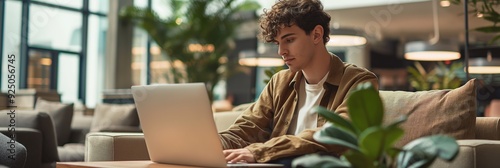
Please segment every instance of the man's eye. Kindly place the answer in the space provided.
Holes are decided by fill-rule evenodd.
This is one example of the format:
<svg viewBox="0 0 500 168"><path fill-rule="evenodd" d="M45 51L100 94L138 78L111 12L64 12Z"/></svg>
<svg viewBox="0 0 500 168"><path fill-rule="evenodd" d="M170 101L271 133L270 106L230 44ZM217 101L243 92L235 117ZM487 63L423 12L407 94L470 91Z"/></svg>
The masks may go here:
<svg viewBox="0 0 500 168"><path fill-rule="evenodd" d="M287 39L286 42L291 43L289 42L293 42L293 39Z"/></svg>

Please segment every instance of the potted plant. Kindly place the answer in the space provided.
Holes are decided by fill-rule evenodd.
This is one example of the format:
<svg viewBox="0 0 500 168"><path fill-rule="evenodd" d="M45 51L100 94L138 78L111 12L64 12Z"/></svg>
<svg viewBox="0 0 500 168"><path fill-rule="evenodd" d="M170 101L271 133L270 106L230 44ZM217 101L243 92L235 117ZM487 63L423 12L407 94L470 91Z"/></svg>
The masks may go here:
<svg viewBox="0 0 500 168"><path fill-rule="evenodd" d="M417 139L407 144L400 149L393 145L404 135L404 131L398 126L407 120L407 115L387 125L383 125L384 110L382 101L377 90L369 83L359 84L356 90L351 93L347 101L350 120L347 120L336 114L321 107L316 107L314 110L332 124L315 133L313 137L315 140L321 143L346 147L348 150L339 158L331 156L322 156L315 154L307 155L296 159L292 163L294 167L333 167L374 168L409 167L425 167L430 165L437 157L448 161L453 160L458 153L459 146L454 139L450 137L442 135L435 135Z"/></svg>
<svg viewBox="0 0 500 168"><path fill-rule="evenodd" d="M427 72L420 62L416 61L418 62L414 62L414 67L408 67L407 70L411 76L409 77L410 85L415 89L419 91L427 90L448 89L453 89L459 87L462 81L457 75L457 72L463 68L463 62L454 62L450 65L446 65L442 62L438 62L436 67Z"/></svg>
<svg viewBox="0 0 500 168"><path fill-rule="evenodd" d="M477 31L487 33L496 33L497 35L492 38L489 42L491 44L499 40L500 38L500 26L497 25L498 22L500 22L500 14L496 10L498 9L498 5L500 5L500 0L469 0L468 3L469 7L471 7L468 13L475 16L483 19L487 21L492 22L492 26L479 27L474 29ZM452 0L450 1L454 4L460 4L461 0Z"/></svg>
<svg viewBox="0 0 500 168"><path fill-rule="evenodd" d="M152 39L161 49L163 56L173 64L175 62L180 62L182 66L171 66L169 70L173 77L171 83L190 82L203 82L207 85L209 92L209 96L212 97L212 91L216 83L223 78L225 73L229 71L227 67L227 58L226 54L231 50L232 38L237 28L243 21L239 16L246 11L255 14L254 11L260 7L258 3L252 0L236 1L238 0L202 0L190 1L168 0L171 16L165 19L160 18L156 12L149 8L141 8L130 6L121 11L120 16L124 22L132 22L147 32Z"/></svg>

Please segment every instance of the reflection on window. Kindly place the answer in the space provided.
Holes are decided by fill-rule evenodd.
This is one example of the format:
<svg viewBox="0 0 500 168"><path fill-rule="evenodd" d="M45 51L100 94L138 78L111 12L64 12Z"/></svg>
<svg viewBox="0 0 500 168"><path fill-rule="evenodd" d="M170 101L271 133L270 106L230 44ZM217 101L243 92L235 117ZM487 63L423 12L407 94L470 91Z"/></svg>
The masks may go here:
<svg viewBox="0 0 500 168"><path fill-rule="evenodd" d="M147 52L146 48L148 36L146 32L145 31L141 29L136 27L134 30L133 42L132 53L132 66L131 64L132 72L132 85L143 85L147 84L146 77L147 73L146 68Z"/></svg>
<svg viewBox="0 0 500 168"><path fill-rule="evenodd" d="M181 75L185 76L186 72L181 70L185 69L184 68L184 64L180 61L178 60L171 62L171 61L163 52L162 54L160 47L155 43L154 42L151 46L150 50L151 54L150 70L151 76L151 83L176 83L174 79L174 75L172 71L172 67L176 69L178 74L176 75ZM182 80L181 79L180 83L185 82L187 81Z"/></svg>
<svg viewBox="0 0 500 168"><path fill-rule="evenodd" d="M104 79L104 75L102 72L104 68L103 64L105 57L105 48L106 42L107 24L108 20L106 17L102 17L94 15L90 15L89 20L88 38L87 51L87 66L86 70L87 75L86 82L86 105L89 107L95 107L95 104L102 99L101 95L103 88L103 83L101 79Z"/></svg>
<svg viewBox="0 0 500 168"><path fill-rule="evenodd" d="M108 12L109 4L110 1L106 0L89 0L89 9L91 12L106 13Z"/></svg>
<svg viewBox="0 0 500 168"><path fill-rule="evenodd" d="M30 27L29 32L29 45L34 46L38 46L50 48L80 52L81 48L81 36L82 18L82 14L78 12L74 12L50 7L43 6L32 4L30 7L30 14L29 23Z"/></svg>
<svg viewBox="0 0 500 168"><path fill-rule="evenodd" d="M30 50L29 55L28 77L28 81L27 82L28 88L33 88L37 90L50 90L51 82L50 84L51 74L51 70L52 62L51 53L49 52L44 51Z"/></svg>
<svg viewBox="0 0 500 168"><path fill-rule="evenodd" d="M2 86L1 90L5 93L8 89L7 85L8 77L7 65L8 65L7 59L8 59L7 55L12 54L16 55L16 60L13 65L18 69L20 68L19 64L20 58L20 53L21 21L21 5L22 5L20 1L5 1L5 16L3 17L4 21L3 34L3 41L2 52L3 52L1 57L2 69L0 70L1 74L0 77L2 82L0 86ZM19 88L19 70L17 70L15 74L17 79L15 85L16 83L16 88Z"/></svg>
<svg viewBox="0 0 500 168"><path fill-rule="evenodd" d="M80 60L79 62L80 57L78 55L70 54L59 54L59 60L58 58L59 63L58 70L58 82L57 80L58 86L57 90L61 95L61 102L74 102L78 101L79 79L79 70Z"/></svg>

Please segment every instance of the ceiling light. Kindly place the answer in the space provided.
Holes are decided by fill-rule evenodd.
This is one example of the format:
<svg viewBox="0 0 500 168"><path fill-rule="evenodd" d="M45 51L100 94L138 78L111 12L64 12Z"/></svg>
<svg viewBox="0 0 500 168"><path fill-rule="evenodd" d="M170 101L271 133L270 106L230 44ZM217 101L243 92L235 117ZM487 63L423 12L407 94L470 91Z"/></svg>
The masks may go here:
<svg viewBox="0 0 500 168"><path fill-rule="evenodd" d="M434 37L428 41L418 41L410 42L405 45L405 53L404 57L409 60L428 61L436 61L455 60L460 58L460 54L458 51L458 45L456 44L446 42L442 41L439 41L440 34L439 33L439 27L438 14L437 1L433 0L432 4L433 10Z"/></svg>
<svg viewBox="0 0 500 168"><path fill-rule="evenodd" d="M405 49L406 53L405 52L404 58L409 60L428 61L436 61L451 60L455 60L460 58L460 53L456 51L458 51L458 46L451 43L446 43L442 41L432 44L426 41L417 41L413 42L410 42L405 45Z"/></svg>
<svg viewBox="0 0 500 168"><path fill-rule="evenodd" d="M472 74L499 74L500 72L500 58L496 58L494 57L498 57L499 51L498 53L498 48L483 48L471 49L470 48L469 53L471 57L468 62L469 64L469 73Z"/></svg>
<svg viewBox="0 0 500 168"><path fill-rule="evenodd" d="M331 33L330 38L326 45L329 46L339 47L354 46L358 46L366 44L367 41L366 38L361 35L356 31L352 29L331 29Z"/></svg>
<svg viewBox="0 0 500 168"><path fill-rule="evenodd" d="M449 7L451 4L449 0L441 0L440 2L440 6L443 7Z"/></svg>

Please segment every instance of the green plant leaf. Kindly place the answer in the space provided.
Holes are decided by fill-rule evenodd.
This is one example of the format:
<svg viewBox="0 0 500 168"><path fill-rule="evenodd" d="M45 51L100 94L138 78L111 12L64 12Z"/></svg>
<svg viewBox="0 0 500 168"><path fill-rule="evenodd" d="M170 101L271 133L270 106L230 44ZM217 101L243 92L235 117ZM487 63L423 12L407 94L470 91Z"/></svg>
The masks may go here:
<svg viewBox="0 0 500 168"><path fill-rule="evenodd" d="M488 33L495 33L500 32L500 27L496 26L487 26L483 27L475 28L476 32L477 31Z"/></svg>
<svg viewBox="0 0 500 168"><path fill-rule="evenodd" d="M371 83L367 82L366 83L362 83L357 86L357 90L353 91L348 98L347 103L350 118L354 126L361 132L368 128L372 126L379 126L383 123L384 110L382 102L378 92Z"/></svg>
<svg viewBox="0 0 500 168"><path fill-rule="evenodd" d="M343 157L351 163L353 168L375 168L374 161L375 160L371 159L364 154L362 152L358 151L349 150L343 154Z"/></svg>
<svg viewBox="0 0 500 168"><path fill-rule="evenodd" d="M436 156L437 155L432 155L423 151L417 150L412 151L408 150L403 150L403 151L399 153L398 158L398 162L397 160L398 166L396 167L414 167L418 166L423 167L427 167L435 160Z"/></svg>
<svg viewBox="0 0 500 168"><path fill-rule="evenodd" d="M492 44L499 40L500 39L500 35L497 35L495 36L491 39L489 40L488 44Z"/></svg>
<svg viewBox="0 0 500 168"><path fill-rule="evenodd" d="M370 127L363 132L360 136L359 141L360 141L359 146L360 150L364 151L367 156L371 159L376 160L382 157L384 151L389 151L393 146L396 141L403 135L404 131L398 127L385 127L387 128L379 127Z"/></svg>
<svg viewBox="0 0 500 168"><path fill-rule="evenodd" d="M396 119L391 123L388 125L386 126L389 127L397 127L401 124L407 121L408 117L408 115L411 115L411 113L407 115L402 115Z"/></svg>
<svg viewBox="0 0 500 168"><path fill-rule="evenodd" d="M322 129L321 130L314 133L313 138L318 142L327 144L344 146L353 150L359 150L356 137L350 133L342 129L338 128L334 126L330 126Z"/></svg>
<svg viewBox="0 0 500 168"><path fill-rule="evenodd" d="M330 111L325 108L320 106L317 106L310 110L312 110L312 112L316 112L317 113L323 117L328 121L334 124L335 126L343 128L352 133L356 135L358 135L358 130L347 120L335 113Z"/></svg>
<svg viewBox="0 0 500 168"><path fill-rule="evenodd" d="M292 167L308 167L329 168L350 168L351 164L350 163L343 160L341 160L335 157L329 156L322 156L318 154L310 154L308 155L302 156L293 160L292 165Z"/></svg>
<svg viewBox="0 0 500 168"><path fill-rule="evenodd" d="M438 157L444 160L450 161L454 159L458 153L459 147L454 138L442 135L432 135L434 136L423 137L415 140L409 143L403 147L404 152L400 153L398 157L398 161L407 164L406 166L422 161L431 164L437 156ZM406 154L401 155L405 152Z"/></svg>
<svg viewBox="0 0 500 168"><path fill-rule="evenodd" d="M359 144L360 150L364 152L370 159L374 160L378 159L385 147L383 146L385 145L384 140L385 139L384 135L384 131L382 127L371 127L362 132L359 138L360 143Z"/></svg>

